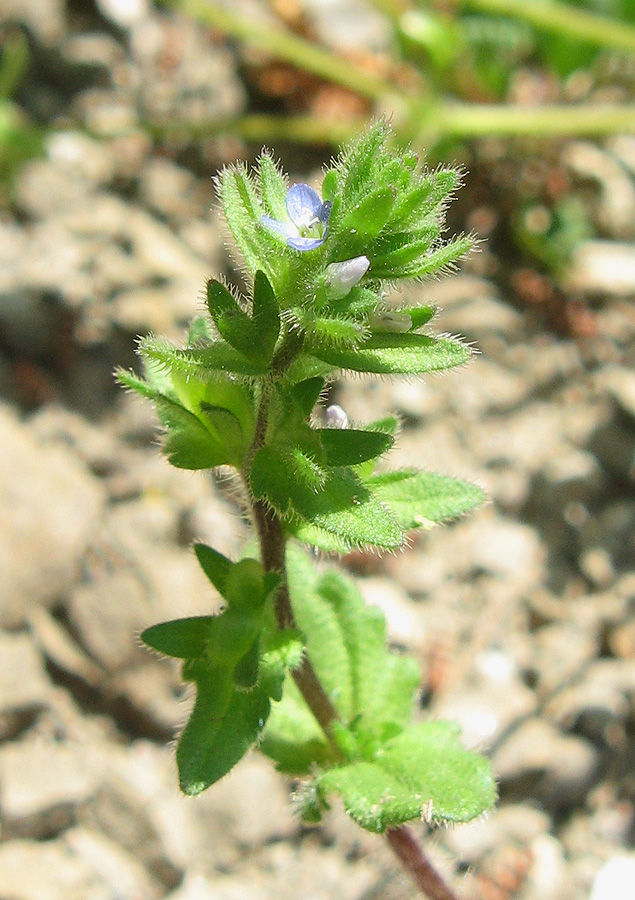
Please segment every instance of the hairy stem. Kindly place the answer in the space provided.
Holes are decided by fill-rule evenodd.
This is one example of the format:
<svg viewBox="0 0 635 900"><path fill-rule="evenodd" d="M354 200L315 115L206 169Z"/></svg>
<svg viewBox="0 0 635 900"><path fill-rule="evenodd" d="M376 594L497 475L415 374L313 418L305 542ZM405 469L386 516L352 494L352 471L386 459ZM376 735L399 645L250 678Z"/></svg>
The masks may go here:
<svg viewBox="0 0 635 900"><path fill-rule="evenodd" d="M420 890L431 900L458 900L457 896L444 881L424 855L418 843L409 829L403 826L388 830L386 835L389 845Z"/></svg>
<svg viewBox="0 0 635 900"><path fill-rule="evenodd" d="M276 616L279 627L283 629L296 627L289 595L285 557L286 539L281 522L275 511L262 500L255 500L252 504L252 513L260 545L262 562L267 571L274 571L282 575L282 582L276 598ZM428 860L409 829L404 826L387 831L387 839L391 847L422 893L431 900L459 900L450 890ZM299 667L292 671L293 678L304 699L329 741L335 758L341 758L341 752L333 736L333 727L339 720L339 716L318 678L306 653ZM263 385L250 459L265 442L269 415L269 391L267 385ZM273 370L279 373L286 369L301 346L296 337L287 335L274 359ZM245 472L245 482L248 483L248 476Z"/></svg>

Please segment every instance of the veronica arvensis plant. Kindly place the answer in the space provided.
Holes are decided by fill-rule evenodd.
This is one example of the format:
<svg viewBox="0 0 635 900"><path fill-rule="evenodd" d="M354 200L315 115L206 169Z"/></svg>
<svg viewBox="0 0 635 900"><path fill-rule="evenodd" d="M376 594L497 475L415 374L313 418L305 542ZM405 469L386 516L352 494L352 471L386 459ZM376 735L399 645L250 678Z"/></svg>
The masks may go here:
<svg viewBox="0 0 635 900"><path fill-rule="evenodd" d="M207 284L207 315L194 321L184 349L152 336L139 342L145 378L120 370L119 381L154 402L164 430L163 450L173 465L191 470L230 466L242 484L259 549L236 561L201 543L194 548L203 570L226 604L223 613L151 625L141 636L149 647L183 661L183 678L196 685L196 702L178 743L177 759L181 789L196 795L226 774L255 743L281 770L303 779L297 805L304 820L317 822L333 797L340 796L349 815L365 829L386 834L430 897L452 897L409 862L403 823L422 818L431 823L466 822L492 807L496 790L488 761L462 747L456 725L422 718L415 708L420 675L416 662L389 649L382 614L366 606L353 582L333 567L316 563L303 545L333 554L360 548L398 550L410 531L459 516L482 502L482 491L473 484L414 469L391 470L379 464L394 442L399 422L390 416L353 426L339 406L319 411L326 383L347 371L411 377L467 363L471 348L455 338L434 336L426 330L435 308L404 303L396 310L385 300L385 286L438 273L470 250L470 237L443 240L444 208L459 179L454 169L424 170L413 152L391 149L389 127L380 121L347 148L324 176L321 196L306 184L290 186L267 152L260 157L255 173L235 165L221 171L216 183L226 219L251 278L248 298L212 278Z"/></svg>

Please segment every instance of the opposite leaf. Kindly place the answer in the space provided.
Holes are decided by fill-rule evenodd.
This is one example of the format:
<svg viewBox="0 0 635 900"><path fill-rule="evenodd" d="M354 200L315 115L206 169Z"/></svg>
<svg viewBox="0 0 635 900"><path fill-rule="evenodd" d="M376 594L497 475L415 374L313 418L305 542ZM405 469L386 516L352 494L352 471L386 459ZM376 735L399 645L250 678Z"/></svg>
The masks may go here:
<svg viewBox="0 0 635 900"><path fill-rule="evenodd" d="M458 740L459 728L448 722L437 721L413 725L379 748L372 758L329 770L317 776L317 786L324 799L333 791L341 796L348 814L365 829L380 833L414 819L421 819L431 823L456 823L470 821L493 807L496 799L496 787L489 762L483 757L464 748Z"/></svg>

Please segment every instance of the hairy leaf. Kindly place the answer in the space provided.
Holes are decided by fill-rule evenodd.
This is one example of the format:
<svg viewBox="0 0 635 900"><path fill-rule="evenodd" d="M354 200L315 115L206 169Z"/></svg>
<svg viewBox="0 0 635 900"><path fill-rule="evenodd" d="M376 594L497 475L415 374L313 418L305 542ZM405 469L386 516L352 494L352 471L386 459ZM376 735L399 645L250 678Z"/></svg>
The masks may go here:
<svg viewBox="0 0 635 900"><path fill-rule="evenodd" d="M449 338L435 338L415 333L398 333L382 332L372 336L357 348L351 349L326 346L312 349L313 355L332 366L356 371L383 374L393 374L416 375L431 371L446 369L466 363L471 358L471 348L455 339Z"/></svg>
<svg viewBox="0 0 635 900"><path fill-rule="evenodd" d="M403 528L408 530L448 520L464 514L484 502L485 495L482 489L472 483L433 473L408 469L382 474L369 478L366 482L376 495L387 505Z"/></svg>
<svg viewBox="0 0 635 900"><path fill-rule="evenodd" d="M381 746L372 758L329 770L317 776L318 790L325 796L333 792L341 796L348 814L365 829L380 833L414 819L437 823L456 823L470 821L493 807L496 797L496 788L490 765L485 758L464 748L458 740L459 729L449 722L436 721L411 726Z"/></svg>
<svg viewBox="0 0 635 900"><path fill-rule="evenodd" d="M389 450L393 443L393 439L390 435L378 430L374 431L368 431L352 429L339 429L329 428L325 429L314 429L318 436L325 451L327 464L333 466L354 466L371 459L375 459Z"/></svg>

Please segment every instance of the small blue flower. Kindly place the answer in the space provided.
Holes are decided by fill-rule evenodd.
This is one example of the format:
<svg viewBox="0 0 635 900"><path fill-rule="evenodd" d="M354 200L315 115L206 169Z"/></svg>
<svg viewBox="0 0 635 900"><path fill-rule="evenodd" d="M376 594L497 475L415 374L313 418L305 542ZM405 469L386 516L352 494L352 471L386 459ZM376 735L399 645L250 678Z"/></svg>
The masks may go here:
<svg viewBox="0 0 635 900"><path fill-rule="evenodd" d="M319 195L308 184L301 183L293 185L288 191L286 198L286 207L290 222L281 222L265 215L262 216L262 224L269 230L285 237L289 246L298 251L307 251L312 250L322 245L326 239L328 232L328 223L332 205L329 201L323 202Z"/></svg>

